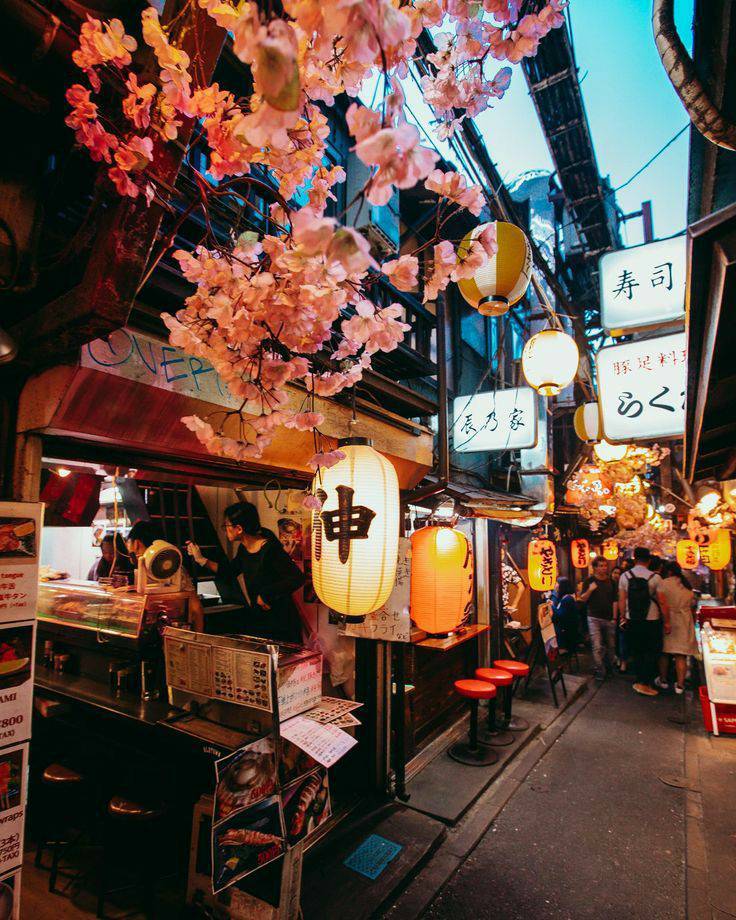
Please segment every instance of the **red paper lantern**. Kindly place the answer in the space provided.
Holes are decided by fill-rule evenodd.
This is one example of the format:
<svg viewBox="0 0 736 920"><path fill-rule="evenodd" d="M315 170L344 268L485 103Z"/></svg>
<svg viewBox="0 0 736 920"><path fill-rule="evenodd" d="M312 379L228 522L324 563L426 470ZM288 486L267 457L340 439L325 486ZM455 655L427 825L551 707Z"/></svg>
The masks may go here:
<svg viewBox="0 0 736 920"><path fill-rule="evenodd" d="M588 569L590 561L590 547L587 539L576 539L571 542L571 554L573 566L578 569Z"/></svg>
<svg viewBox="0 0 736 920"><path fill-rule="evenodd" d="M528 575L530 587L534 590L545 592L553 589L557 580L557 561L555 545L552 541L546 539L530 540L528 551Z"/></svg>
<svg viewBox="0 0 736 920"><path fill-rule="evenodd" d="M459 626L465 617L473 597L473 561L470 543L464 533L448 526L428 526L413 532L411 539L412 549L410 595L411 617L419 628L433 634L450 632Z"/></svg>

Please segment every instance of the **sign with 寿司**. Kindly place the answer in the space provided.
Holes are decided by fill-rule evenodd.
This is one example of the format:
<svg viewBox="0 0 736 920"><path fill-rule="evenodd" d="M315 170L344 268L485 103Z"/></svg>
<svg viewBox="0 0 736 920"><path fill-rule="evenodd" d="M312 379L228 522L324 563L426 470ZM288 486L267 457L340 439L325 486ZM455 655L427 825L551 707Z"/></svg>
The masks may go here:
<svg viewBox="0 0 736 920"><path fill-rule="evenodd" d="M640 340L607 347L600 350L596 357L599 396L605 439L611 442L628 443L635 441L682 437L684 432L686 389L687 349L685 332L644 340Z"/></svg>
<svg viewBox="0 0 736 920"><path fill-rule="evenodd" d="M686 272L686 236L680 236L657 241L638 246L607 253L600 258L601 322L606 330L634 329L678 320L684 317Z"/></svg>

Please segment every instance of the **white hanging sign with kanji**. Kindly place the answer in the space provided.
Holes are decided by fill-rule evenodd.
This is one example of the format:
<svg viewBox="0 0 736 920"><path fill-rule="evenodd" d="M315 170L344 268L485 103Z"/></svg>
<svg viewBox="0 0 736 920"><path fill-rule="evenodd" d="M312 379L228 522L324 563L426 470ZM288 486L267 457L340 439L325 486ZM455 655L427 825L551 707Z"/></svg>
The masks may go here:
<svg viewBox="0 0 736 920"><path fill-rule="evenodd" d="M685 332L651 339L630 342L601 349L596 358L600 404L605 438L611 442L628 443L634 441L679 437L684 434L686 389L687 352Z"/></svg>
<svg viewBox="0 0 736 920"><path fill-rule="evenodd" d="M684 235L608 253L600 258L601 322L606 330L633 329L677 320L684 317L686 273L686 239Z"/></svg>
<svg viewBox="0 0 736 920"><path fill-rule="evenodd" d="M530 448L536 446L538 437L537 416L537 392L528 386L475 394L471 397L459 397L454 400L454 423L453 427L454 449L460 452L499 451L510 449Z"/></svg>

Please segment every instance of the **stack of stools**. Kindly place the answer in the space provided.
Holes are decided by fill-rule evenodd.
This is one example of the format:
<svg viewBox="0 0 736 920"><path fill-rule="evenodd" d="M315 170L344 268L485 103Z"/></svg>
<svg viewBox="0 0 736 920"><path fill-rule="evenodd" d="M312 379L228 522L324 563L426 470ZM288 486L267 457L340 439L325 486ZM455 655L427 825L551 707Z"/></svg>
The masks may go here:
<svg viewBox="0 0 736 920"><path fill-rule="evenodd" d="M478 712L479 700L492 701L496 695L496 687L491 683L482 680L462 679L454 682L455 691L470 702L470 724L468 740L456 743L449 748L448 753L451 758L458 762L469 765L489 765L495 763L498 759L498 754L488 745L479 743L478 736Z"/></svg>
<svg viewBox="0 0 736 920"><path fill-rule="evenodd" d="M49 891L55 894L60 859L65 848L74 845L81 838L82 830L87 822L89 805L86 778L79 772L63 764L53 763L45 768L42 775L41 795L38 810L40 818L35 865L40 868L44 849L50 849L52 854L51 872L49 879Z"/></svg>
<svg viewBox="0 0 736 920"><path fill-rule="evenodd" d="M529 665L523 662L509 659L494 660L494 667L507 671L513 676L513 684L504 690L504 718L502 727L512 732L519 732L526 731L529 727L528 720L512 716L512 700L518 682L529 674L530 670Z"/></svg>
<svg viewBox="0 0 736 920"><path fill-rule="evenodd" d="M509 745L514 741L514 736L500 725L496 713L496 700L493 696L488 702L488 712L486 728L480 732L479 739L481 743L493 746L504 746ZM492 684L497 690L502 689L505 695L509 693L514 681L514 677L509 671L498 668L477 668L474 676L479 680Z"/></svg>
<svg viewBox="0 0 736 920"><path fill-rule="evenodd" d="M163 828L165 813L164 807L159 805L146 805L121 796L115 796L108 802L104 833L103 850L98 879L98 893L97 918L104 917L105 900L109 894L132 887L139 887L143 896L143 905L146 917L155 918L155 886L160 874L160 869L165 852ZM135 877L137 885L119 885L119 868L127 868Z"/></svg>

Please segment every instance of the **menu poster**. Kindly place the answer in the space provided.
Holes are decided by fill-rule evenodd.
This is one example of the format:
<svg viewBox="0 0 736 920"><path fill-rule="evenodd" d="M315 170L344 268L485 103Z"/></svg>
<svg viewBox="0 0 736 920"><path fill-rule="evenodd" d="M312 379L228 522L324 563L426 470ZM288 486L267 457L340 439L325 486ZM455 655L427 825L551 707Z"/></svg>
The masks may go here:
<svg viewBox="0 0 736 920"><path fill-rule="evenodd" d="M20 916L21 880L21 870L17 870L0 876L0 920L19 920Z"/></svg>
<svg viewBox="0 0 736 920"><path fill-rule="evenodd" d="M278 781L273 736L266 736L217 761L216 766L216 781L214 815L213 820L215 824L277 791Z"/></svg>
<svg viewBox="0 0 736 920"><path fill-rule="evenodd" d="M19 868L22 862L23 851L22 847L26 797L27 792L28 744L23 744L3 749L0 753L0 873Z"/></svg>
<svg viewBox="0 0 736 920"><path fill-rule="evenodd" d="M329 723L336 723L341 718L363 705L362 703L347 699L328 697L323 697L318 705L304 713L304 717L324 724ZM347 724L360 724L356 718L355 720Z"/></svg>
<svg viewBox="0 0 736 920"><path fill-rule="evenodd" d="M360 638L399 642L409 642L411 637L410 598L411 564L411 541L407 538L400 538L395 586L385 604L359 621L347 620L344 627L345 635Z"/></svg>
<svg viewBox="0 0 736 920"><path fill-rule="evenodd" d="M209 645L203 645L195 641L195 634L187 634L183 631L177 631L177 637L166 636L164 644L167 684L173 688L207 696L213 696L213 682L211 649Z"/></svg>
<svg viewBox="0 0 736 920"><path fill-rule="evenodd" d="M314 657L295 662L294 664L279 668L277 676L278 688L279 716L282 721L302 712L313 704L314 700L320 698L322 686L322 655L315 655Z"/></svg>
<svg viewBox="0 0 736 920"><path fill-rule="evenodd" d="M283 817L279 796L274 795L235 813L213 828L212 843L213 893L218 893L245 876L280 857L286 851L286 844Z"/></svg>
<svg viewBox="0 0 736 920"><path fill-rule="evenodd" d="M269 654L214 645L213 650L214 688L214 697L268 712L272 711L271 658Z"/></svg>
<svg viewBox="0 0 736 920"><path fill-rule="evenodd" d="M0 625L0 746L30 740L33 697L33 677L35 637L35 623Z"/></svg>
<svg viewBox="0 0 736 920"><path fill-rule="evenodd" d="M349 750L357 744L356 739L338 727L328 724L321 724L302 716L297 716L281 724L280 732L282 737L296 745L320 764L326 767L330 767L343 757Z"/></svg>
<svg viewBox="0 0 736 920"><path fill-rule="evenodd" d="M300 779L283 789L282 798L287 839L288 845L293 846L308 836L331 816L331 806L327 768L320 769Z"/></svg>
<svg viewBox="0 0 736 920"><path fill-rule="evenodd" d="M40 541L43 518L43 505L39 503L13 502L0 502L0 623L36 619Z"/></svg>

